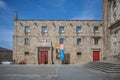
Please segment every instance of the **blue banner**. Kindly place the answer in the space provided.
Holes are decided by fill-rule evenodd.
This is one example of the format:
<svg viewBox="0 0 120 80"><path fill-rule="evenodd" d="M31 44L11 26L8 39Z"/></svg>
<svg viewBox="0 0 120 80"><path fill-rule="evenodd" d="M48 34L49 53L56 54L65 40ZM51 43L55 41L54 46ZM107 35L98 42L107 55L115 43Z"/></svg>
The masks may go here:
<svg viewBox="0 0 120 80"><path fill-rule="evenodd" d="M60 50L60 60L64 60L64 50Z"/></svg>

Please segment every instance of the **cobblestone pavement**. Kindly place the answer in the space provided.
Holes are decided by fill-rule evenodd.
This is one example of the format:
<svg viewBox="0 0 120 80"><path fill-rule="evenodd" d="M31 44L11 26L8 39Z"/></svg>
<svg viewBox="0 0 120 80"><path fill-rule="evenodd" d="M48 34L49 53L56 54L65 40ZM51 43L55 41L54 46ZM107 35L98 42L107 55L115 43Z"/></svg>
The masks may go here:
<svg viewBox="0 0 120 80"><path fill-rule="evenodd" d="M98 71L90 70L92 69L87 69L83 68L78 65L0 65L0 80L120 80L120 75L118 74L109 74Z"/></svg>
<svg viewBox="0 0 120 80"><path fill-rule="evenodd" d="M58 67L55 65L0 65L0 80L57 80L54 78L57 78L58 74Z"/></svg>
<svg viewBox="0 0 120 80"><path fill-rule="evenodd" d="M59 67L59 73L60 77L59 75L59 80L120 80L120 74L116 74L114 73L115 74L110 74L98 71L92 70L93 69L88 69L81 67L78 65L73 65L69 66L65 65L63 65Z"/></svg>

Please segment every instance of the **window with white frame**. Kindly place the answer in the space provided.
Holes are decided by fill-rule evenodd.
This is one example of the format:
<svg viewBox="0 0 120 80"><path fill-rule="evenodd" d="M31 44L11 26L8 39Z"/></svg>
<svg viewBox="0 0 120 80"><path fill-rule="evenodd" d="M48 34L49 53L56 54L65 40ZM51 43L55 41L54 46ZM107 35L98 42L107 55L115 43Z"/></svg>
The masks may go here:
<svg viewBox="0 0 120 80"><path fill-rule="evenodd" d="M31 33L30 32L30 26L25 26L25 34Z"/></svg>
<svg viewBox="0 0 120 80"><path fill-rule="evenodd" d="M64 26L60 26L59 29L59 33L64 33L65 31L64 30Z"/></svg>
<svg viewBox="0 0 120 80"><path fill-rule="evenodd" d="M78 33L78 34L82 32L81 27L82 26L77 26L76 29L76 33Z"/></svg>
<svg viewBox="0 0 120 80"><path fill-rule="evenodd" d="M48 32L47 27L48 26L42 26L42 33L47 33Z"/></svg>

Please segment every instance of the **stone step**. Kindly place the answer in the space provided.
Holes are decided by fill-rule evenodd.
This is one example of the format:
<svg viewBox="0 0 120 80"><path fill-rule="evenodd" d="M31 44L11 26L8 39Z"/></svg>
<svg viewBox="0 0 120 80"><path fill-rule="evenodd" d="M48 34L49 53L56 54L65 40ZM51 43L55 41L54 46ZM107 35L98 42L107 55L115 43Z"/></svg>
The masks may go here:
<svg viewBox="0 0 120 80"><path fill-rule="evenodd" d="M120 73L120 64L119 63L115 64L117 63L112 63L98 62L91 62L85 65L84 66L88 68L90 68L104 72L109 73Z"/></svg>
<svg viewBox="0 0 120 80"><path fill-rule="evenodd" d="M120 66L115 65L117 66L112 65L112 66L100 65L87 65L89 66L96 67L100 67L113 69L120 69Z"/></svg>

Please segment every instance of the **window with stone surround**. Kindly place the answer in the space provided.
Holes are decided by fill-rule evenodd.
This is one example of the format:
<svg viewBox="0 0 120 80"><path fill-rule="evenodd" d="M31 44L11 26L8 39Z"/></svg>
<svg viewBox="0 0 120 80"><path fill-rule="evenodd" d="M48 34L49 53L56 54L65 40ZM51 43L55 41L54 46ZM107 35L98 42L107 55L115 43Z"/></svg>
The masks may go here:
<svg viewBox="0 0 120 80"><path fill-rule="evenodd" d="M79 34L82 32L81 27L82 26L77 26L76 29L76 33Z"/></svg>
<svg viewBox="0 0 120 80"><path fill-rule="evenodd" d="M59 29L59 34L61 35L65 33L64 26L60 26Z"/></svg>
<svg viewBox="0 0 120 80"><path fill-rule="evenodd" d="M42 33L47 33L48 32L47 27L48 26L42 26Z"/></svg>
<svg viewBox="0 0 120 80"><path fill-rule="evenodd" d="M64 38L60 38L59 41L60 44L63 44L64 42Z"/></svg>
<svg viewBox="0 0 120 80"><path fill-rule="evenodd" d="M94 28L94 34L98 34L99 33L99 29L96 25Z"/></svg>
<svg viewBox="0 0 120 80"><path fill-rule="evenodd" d="M94 45L98 45L99 43L99 38L94 38Z"/></svg>
<svg viewBox="0 0 120 80"><path fill-rule="evenodd" d="M77 52L77 56L80 56L82 53L81 52Z"/></svg>
<svg viewBox="0 0 120 80"><path fill-rule="evenodd" d="M30 32L30 26L25 26L25 34L29 34Z"/></svg>
<svg viewBox="0 0 120 80"><path fill-rule="evenodd" d="M81 38L77 38L77 45L81 45Z"/></svg>
<svg viewBox="0 0 120 80"><path fill-rule="evenodd" d="M24 44L26 45L30 45L30 39L29 38L25 38Z"/></svg>
<svg viewBox="0 0 120 80"><path fill-rule="evenodd" d="M29 55L29 52L24 52L24 54L25 56Z"/></svg>

